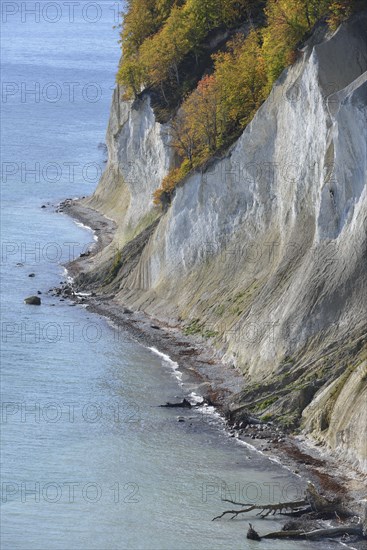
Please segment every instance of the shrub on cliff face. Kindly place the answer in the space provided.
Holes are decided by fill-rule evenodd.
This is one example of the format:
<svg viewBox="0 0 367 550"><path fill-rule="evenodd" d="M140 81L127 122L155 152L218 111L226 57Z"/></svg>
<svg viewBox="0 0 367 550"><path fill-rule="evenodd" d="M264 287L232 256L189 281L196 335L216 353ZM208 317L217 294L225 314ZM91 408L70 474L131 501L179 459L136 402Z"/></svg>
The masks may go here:
<svg viewBox="0 0 367 550"><path fill-rule="evenodd" d="M154 192L153 197L153 203L156 205L167 205L171 202L172 194L174 190L177 185L189 172L191 167L187 161L184 161L179 168L175 168L171 170L168 174L163 180L161 186Z"/></svg>
<svg viewBox="0 0 367 550"><path fill-rule="evenodd" d="M363 1L343 0L338 1L330 3L329 10L328 23L330 28L335 31L342 22L346 20L358 9L363 9L363 2L365 8L366 6Z"/></svg>

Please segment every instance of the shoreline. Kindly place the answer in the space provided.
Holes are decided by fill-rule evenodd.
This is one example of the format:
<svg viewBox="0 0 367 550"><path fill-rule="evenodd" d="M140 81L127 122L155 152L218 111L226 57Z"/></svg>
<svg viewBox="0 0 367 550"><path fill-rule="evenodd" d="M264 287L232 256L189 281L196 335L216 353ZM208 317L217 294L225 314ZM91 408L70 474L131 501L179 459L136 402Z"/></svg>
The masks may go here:
<svg viewBox="0 0 367 550"><path fill-rule="evenodd" d="M232 424L226 417L226 409L231 397L243 387L245 380L242 374L215 358L215 352L208 347L200 344L191 337L183 333L179 324L169 325L138 311L131 311L116 300L114 293L109 295L93 293L89 296L78 297L77 291L74 296L69 294L67 297L84 306L89 310L110 320L117 329L124 332L145 347L154 348L161 354L168 356L173 362L178 364L186 382L194 385L203 398L213 405L226 422L229 434L257 451L270 460L276 462L301 479L305 486L307 481L314 483L324 495L331 498L342 497L352 512L359 514L358 502L367 496L365 488L366 476L350 467L349 471L330 456L320 450L308 440L282 431L275 423L260 423L250 424L244 428ZM93 258L112 242L116 227L115 222L107 218L97 211L85 206L76 200L65 199L56 210L67 215L91 229L97 238L96 244L90 252L64 266L73 280L81 273L94 265Z"/></svg>

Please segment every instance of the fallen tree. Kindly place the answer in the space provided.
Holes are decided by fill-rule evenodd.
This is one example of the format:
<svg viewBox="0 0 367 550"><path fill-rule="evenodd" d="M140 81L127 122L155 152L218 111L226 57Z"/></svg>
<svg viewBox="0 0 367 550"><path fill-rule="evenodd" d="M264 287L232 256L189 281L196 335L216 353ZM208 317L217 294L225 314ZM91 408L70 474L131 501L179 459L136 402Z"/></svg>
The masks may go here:
<svg viewBox="0 0 367 550"><path fill-rule="evenodd" d="M351 515L341 504L339 499L329 500L320 494L312 483L308 481L304 499L297 501L282 502L274 504L255 505L253 504L236 502L228 499L223 499L224 502L228 502L235 505L245 507L238 510L226 510L220 515L212 519L214 520L219 519L228 514L232 515L232 519L240 514L246 513L255 510L259 510L258 515L263 518L271 514L281 513L291 515L302 513L303 514L311 511L325 514L330 512L339 514L337 516L346 516Z"/></svg>
<svg viewBox="0 0 367 550"><path fill-rule="evenodd" d="M255 505L240 503L231 500L223 499L223 502L228 502L232 504L247 507L237 510L226 510L220 515L213 518L213 521L221 518L228 514L232 515L231 519L235 518L240 514L245 513L256 510L259 510L258 516L264 518L271 514L282 513L286 514L288 509L294 512L304 508L304 512L311 511L311 508L306 500L299 501L295 501L273 504L259 505Z"/></svg>
<svg viewBox="0 0 367 550"><path fill-rule="evenodd" d="M284 538L301 539L320 539L330 537L338 537L353 536L359 539L367 538L367 501L362 517L352 519L357 519L358 523L352 523L351 519L352 513L346 509L340 499L337 498L330 500L320 494L312 483L308 482L304 499L296 501L282 502L274 504L267 504L259 505L247 503L242 503L226 499L222 500L242 508L226 510L221 514L213 518L213 521L230 514L232 520L241 514L248 513L252 511L258 511L257 516L264 518L270 515L281 514L289 516L297 516L301 518L301 528L295 528L293 523L284 526L283 530L268 533L262 536L257 533L251 524L246 537L253 540ZM306 520L302 526L302 519L305 518L309 519L310 515L319 519L325 519L332 514L340 523L348 519L349 522L326 528L313 525L308 525Z"/></svg>

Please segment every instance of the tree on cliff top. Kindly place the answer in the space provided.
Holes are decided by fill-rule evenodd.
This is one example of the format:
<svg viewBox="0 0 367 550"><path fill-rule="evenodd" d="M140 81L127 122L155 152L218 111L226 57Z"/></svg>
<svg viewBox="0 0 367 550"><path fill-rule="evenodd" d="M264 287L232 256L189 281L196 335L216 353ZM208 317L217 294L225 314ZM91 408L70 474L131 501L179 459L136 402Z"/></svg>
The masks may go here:
<svg viewBox="0 0 367 550"><path fill-rule="evenodd" d="M190 53L200 52L207 36L212 30L224 26L231 26L245 19L249 10L263 3L258 0L140 0L129 0L121 37L123 55L117 78L118 82L124 86L127 99L133 96L144 86L156 86L162 89L166 83L174 79L177 85L181 83L180 65Z"/></svg>

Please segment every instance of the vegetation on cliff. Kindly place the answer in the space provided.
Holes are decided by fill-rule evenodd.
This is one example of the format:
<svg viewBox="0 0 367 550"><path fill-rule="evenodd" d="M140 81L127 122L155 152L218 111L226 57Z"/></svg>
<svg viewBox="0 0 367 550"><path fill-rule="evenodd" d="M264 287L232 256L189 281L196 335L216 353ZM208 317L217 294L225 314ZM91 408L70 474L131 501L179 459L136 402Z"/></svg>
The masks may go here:
<svg viewBox="0 0 367 550"><path fill-rule="evenodd" d="M360 0L247 0L129 0L121 36L123 55L117 78L118 82L124 87L126 99L132 99L148 87L155 101L156 112L162 120L171 120L171 141L181 165L171 171L154 194L154 204L169 201L174 189L190 170L203 164L217 152L231 144L240 134L266 98L283 69L297 59L299 45L309 34L318 21L326 19L332 31L360 7Z"/></svg>

